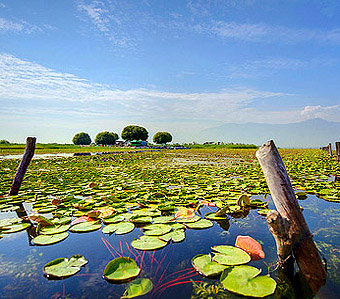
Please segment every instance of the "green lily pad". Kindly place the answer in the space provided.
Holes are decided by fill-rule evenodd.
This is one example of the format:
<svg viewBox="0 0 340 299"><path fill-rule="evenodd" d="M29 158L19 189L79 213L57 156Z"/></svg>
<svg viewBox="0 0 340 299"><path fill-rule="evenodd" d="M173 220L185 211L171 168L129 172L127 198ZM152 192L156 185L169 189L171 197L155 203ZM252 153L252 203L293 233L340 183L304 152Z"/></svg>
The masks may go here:
<svg viewBox="0 0 340 299"><path fill-rule="evenodd" d="M32 242L36 245L40 245L44 246L45 245L49 245L57 243L62 241L68 237L68 233L66 232L64 232L62 233L50 235L39 235L32 240Z"/></svg>
<svg viewBox="0 0 340 299"><path fill-rule="evenodd" d="M202 218L196 215L195 216L191 218L187 217L188 218L177 219L178 222L183 223L192 223L200 220Z"/></svg>
<svg viewBox="0 0 340 299"><path fill-rule="evenodd" d="M222 273L223 270L227 267L211 260L211 258L210 254L199 254L192 258L191 263L192 261L192 266L201 274L204 276L209 277L215 277Z"/></svg>
<svg viewBox="0 0 340 299"><path fill-rule="evenodd" d="M138 239L136 239L131 242L131 246L132 246L137 249L142 250L154 250L162 248L166 246L167 244L167 242L165 242L156 237L143 235Z"/></svg>
<svg viewBox="0 0 340 299"><path fill-rule="evenodd" d="M6 219L1 219L0 222L0 230L3 229L5 229L7 225L8 226L15 224L22 221L20 220L22 219L16 218L4 218Z"/></svg>
<svg viewBox="0 0 340 299"><path fill-rule="evenodd" d="M210 220L204 219L200 219L199 221L192 223L186 223L187 226L192 229L204 229L209 228L213 226L213 224Z"/></svg>
<svg viewBox="0 0 340 299"><path fill-rule="evenodd" d="M161 216L159 217L153 218L153 224L162 224L171 223L174 218L173 216Z"/></svg>
<svg viewBox="0 0 340 299"><path fill-rule="evenodd" d="M158 239L164 240L162 241L169 242L171 239L172 241L173 242L180 242L184 240L185 238L185 231L183 230L173 230L168 233L158 237L160 238Z"/></svg>
<svg viewBox="0 0 340 299"><path fill-rule="evenodd" d="M38 213L43 214L49 213L57 209L56 208L55 206L47 206L49 207L45 207L41 209L37 210Z"/></svg>
<svg viewBox="0 0 340 299"><path fill-rule="evenodd" d="M102 219L105 224L109 224L116 223L123 221L124 221L125 217L124 219L124 216L120 215L116 215L116 216L104 218Z"/></svg>
<svg viewBox="0 0 340 299"><path fill-rule="evenodd" d="M225 270L222 274L220 280L225 289L234 293L245 296L256 297L265 297L274 293L276 286L276 281L268 276L258 276L262 270L246 265L242 265L240 266L230 267Z"/></svg>
<svg viewBox="0 0 340 299"><path fill-rule="evenodd" d="M205 218L211 220L216 220L216 221L228 219L228 216L216 216L216 213L212 212L209 212L205 214L204 217Z"/></svg>
<svg viewBox="0 0 340 299"><path fill-rule="evenodd" d="M110 234L114 232L119 235L121 234L125 234L131 232L135 227L133 223L124 221L124 222L110 224L104 227L102 230L103 233Z"/></svg>
<svg viewBox="0 0 340 299"><path fill-rule="evenodd" d="M110 261L106 266L103 273L103 277L108 280L114 282L121 282L129 280L137 277L141 271L137 264L133 259L126 257L120 257Z"/></svg>
<svg viewBox="0 0 340 299"><path fill-rule="evenodd" d="M239 248L233 246L223 245L219 245L221 246L216 246L212 247L212 250L217 252L219 252L214 254L213 260L221 264L226 265L238 265L245 264L249 262L250 262L251 258L246 252Z"/></svg>
<svg viewBox="0 0 340 299"><path fill-rule="evenodd" d="M79 223L72 226L71 226L69 230L72 232L80 233L87 232L91 232L97 230L101 228L101 224L95 221L87 221L85 222Z"/></svg>
<svg viewBox="0 0 340 299"><path fill-rule="evenodd" d="M5 234L14 233L25 230L31 226L29 223L17 223L19 224L15 224L9 225L8 226L1 228L3 229L2 233Z"/></svg>
<svg viewBox="0 0 340 299"><path fill-rule="evenodd" d="M126 290L121 298L132 298L144 295L150 292L153 288L153 284L151 280L147 278L139 278L141 279L137 279L129 283L126 289Z"/></svg>
<svg viewBox="0 0 340 299"><path fill-rule="evenodd" d="M60 233L65 232L69 229L70 226L68 225L62 225L58 226L50 226L42 227L39 232L42 234L47 235L51 235Z"/></svg>
<svg viewBox="0 0 340 299"><path fill-rule="evenodd" d="M52 261L43 266L43 270L47 277L56 278L64 278L69 277L79 272L82 266L86 265L89 262L81 255L73 255L70 259L64 258L59 258Z"/></svg>
<svg viewBox="0 0 340 299"><path fill-rule="evenodd" d="M145 216L133 215L129 220L134 223L141 223L139 224L146 223L151 223L152 221L152 217L148 216Z"/></svg>
<svg viewBox="0 0 340 299"><path fill-rule="evenodd" d="M152 225L145 226L143 229L144 234L150 236L160 236L165 234L171 231L172 229L172 227L168 225L164 224L150 224Z"/></svg>
<svg viewBox="0 0 340 299"><path fill-rule="evenodd" d="M172 229L175 230L180 230L178 229L184 230L186 229L185 225L178 223L175 223L171 224Z"/></svg>
<svg viewBox="0 0 340 299"><path fill-rule="evenodd" d="M71 222L72 218L67 216L59 218L56 218L52 219L53 224L58 225L62 225L69 224Z"/></svg>

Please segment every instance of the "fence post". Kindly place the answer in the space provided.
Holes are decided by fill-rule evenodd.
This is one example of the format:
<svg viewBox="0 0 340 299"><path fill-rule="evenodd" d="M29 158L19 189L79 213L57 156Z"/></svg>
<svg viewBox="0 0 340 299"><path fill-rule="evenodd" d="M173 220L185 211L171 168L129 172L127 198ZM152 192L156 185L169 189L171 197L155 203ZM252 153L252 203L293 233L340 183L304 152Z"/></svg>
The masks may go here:
<svg viewBox="0 0 340 299"><path fill-rule="evenodd" d="M331 157L332 157L332 147L330 142L328 145L328 152Z"/></svg>
<svg viewBox="0 0 340 299"><path fill-rule="evenodd" d="M27 137L25 151L20 164L18 168L10 190L9 195L16 195L18 194L25 174L31 160L34 155L36 141L36 137Z"/></svg>
<svg viewBox="0 0 340 299"><path fill-rule="evenodd" d="M335 142L336 152L336 156L338 163L340 160L340 142Z"/></svg>
<svg viewBox="0 0 340 299"><path fill-rule="evenodd" d="M272 139L260 147L256 154L262 169L273 200L277 211L284 220L282 221L285 225L288 223L290 224L281 230L288 230L288 235L287 240L282 241L283 244L291 243L291 247L299 267L302 273L305 277L312 290L316 293L319 288L326 283L326 270L318 251L314 243L312 235L309 230L308 226L302 213L281 157ZM284 254L287 255L286 251Z"/></svg>

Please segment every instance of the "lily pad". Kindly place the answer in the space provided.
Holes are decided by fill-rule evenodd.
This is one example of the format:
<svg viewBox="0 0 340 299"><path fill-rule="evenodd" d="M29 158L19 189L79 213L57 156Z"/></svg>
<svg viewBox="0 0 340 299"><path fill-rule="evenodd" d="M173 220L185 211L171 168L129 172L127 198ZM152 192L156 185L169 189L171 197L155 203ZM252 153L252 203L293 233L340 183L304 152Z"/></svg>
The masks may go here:
<svg viewBox="0 0 340 299"><path fill-rule="evenodd" d="M126 257L120 257L110 261L106 266L103 273L103 277L108 280L114 282L123 282L137 277L141 271L137 264L133 259Z"/></svg>
<svg viewBox="0 0 340 299"><path fill-rule="evenodd" d="M211 220L216 220L216 221L228 219L228 216L216 216L216 213L214 212L209 212L205 214L204 217L205 218Z"/></svg>
<svg viewBox="0 0 340 299"><path fill-rule="evenodd" d="M114 232L119 235L121 234L125 234L131 232L135 227L133 223L124 221L124 222L110 224L104 227L102 230L103 233L109 234Z"/></svg>
<svg viewBox="0 0 340 299"><path fill-rule="evenodd" d="M185 231L183 230L174 230L170 232L159 237L159 239L164 240L162 241L169 242L171 239L172 241L173 242L180 242L184 240L185 238Z"/></svg>
<svg viewBox="0 0 340 299"><path fill-rule="evenodd" d="M123 221L125 219L124 216L120 215L115 215L117 216L113 216L105 218L102 219L105 224L109 224L116 223Z"/></svg>
<svg viewBox="0 0 340 299"><path fill-rule="evenodd" d="M196 215L195 216L190 218L186 218L178 219L177 221L181 223L192 223L200 220L202 218Z"/></svg>
<svg viewBox="0 0 340 299"><path fill-rule="evenodd" d="M224 269L227 267L211 260L211 258L210 254L199 254L192 258L191 263L192 261L192 266L201 274L204 276L209 277L215 277L221 274Z"/></svg>
<svg viewBox="0 0 340 299"><path fill-rule="evenodd" d="M139 224L146 223L151 223L152 221L152 217L148 216L145 216L133 215L129 220L134 223L141 223Z"/></svg>
<svg viewBox="0 0 340 299"><path fill-rule="evenodd" d="M31 226L29 223L17 223L19 224L15 224L9 225L8 226L1 228L3 229L2 233L6 234L19 232L20 231L25 230Z"/></svg>
<svg viewBox="0 0 340 299"><path fill-rule="evenodd" d="M4 218L6 219L1 219L0 222L0 229L3 229L7 227L5 226L11 226L9 225L15 224L21 221L21 219L17 218Z"/></svg>
<svg viewBox="0 0 340 299"><path fill-rule="evenodd" d="M251 259L251 257L243 250L233 246L223 245L219 245L221 246L216 246L212 247L212 250L217 252L219 252L214 254L213 260L221 264L226 265L239 265L248 263Z"/></svg>
<svg viewBox="0 0 340 299"><path fill-rule="evenodd" d="M172 229L172 227L168 225L164 224L152 224L147 226L146 226L143 228L144 232L145 235L152 236L160 236L165 234L171 231Z"/></svg>
<svg viewBox="0 0 340 299"><path fill-rule="evenodd" d="M80 233L87 232L91 232L97 230L101 228L101 224L95 221L87 221L85 222L79 223L72 226L71 226L69 230L72 232Z"/></svg>
<svg viewBox="0 0 340 299"><path fill-rule="evenodd" d="M192 223L186 223L187 226L192 229L204 229L209 228L213 226L213 224L210 220L204 219L200 219L199 221Z"/></svg>
<svg viewBox="0 0 340 299"><path fill-rule="evenodd" d="M82 266L86 265L89 262L81 255L73 255L70 259L64 258L59 258L52 261L46 264L43 268L44 273L49 277L54 278L64 278L69 277L79 272Z"/></svg>
<svg viewBox="0 0 340 299"><path fill-rule="evenodd" d="M132 246L137 249L142 250L154 250L162 248L166 246L167 244L167 242L165 242L156 237L143 235L138 239L136 239L131 242L131 246Z"/></svg>
<svg viewBox="0 0 340 299"><path fill-rule="evenodd" d="M60 233L65 232L68 230L70 226L68 225L62 225L58 226L50 226L42 227L39 232L40 233L46 235L51 235Z"/></svg>
<svg viewBox="0 0 340 299"><path fill-rule="evenodd" d="M66 232L62 232L64 233L49 235L39 235L32 240L32 242L36 245L41 245L41 246L54 244L62 241L68 237L68 233Z"/></svg>
<svg viewBox="0 0 340 299"><path fill-rule="evenodd" d="M270 209L260 209L262 210L258 210L257 213L262 216L267 216L267 215L270 211L274 211Z"/></svg>
<svg viewBox="0 0 340 299"><path fill-rule="evenodd" d="M159 217L153 218L153 224L162 224L171 223L174 218L173 216L161 216Z"/></svg>
<svg viewBox="0 0 340 299"><path fill-rule="evenodd" d="M225 270L222 274L220 280L225 289L234 293L245 296L256 297L265 297L274 293L276 286L276 281L268 276L258 276L262 270L246 265L242 265L240 266L230 267Z"/></svg>
<svg viewBox="0 0 340 299"><path fill-rule="evenodd" d="M153 284L151 280L147 278L139 278L141 279L137 279L129 283L126 289L126 290L121 298L132 298L144 295L150 292L153 288Z"/></svg>

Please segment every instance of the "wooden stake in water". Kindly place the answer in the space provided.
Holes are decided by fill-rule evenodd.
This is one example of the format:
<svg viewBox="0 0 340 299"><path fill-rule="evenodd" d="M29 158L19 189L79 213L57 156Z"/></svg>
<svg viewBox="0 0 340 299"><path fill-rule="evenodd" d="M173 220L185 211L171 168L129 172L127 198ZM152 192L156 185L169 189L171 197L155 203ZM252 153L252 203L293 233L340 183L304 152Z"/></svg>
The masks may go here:
<svg viewBox="0 0 340 299"><path fill-rule="evenodd" d="M340 142L335 142L336 152L336 156L338 163L340 160Z"/></svg>
<svg viewBox="0 0 340 299"><path fill-rule="evenodd" d="M14 179L10 190L9 195L17 195L19 192L24 176L32 158L34 155L36 141L36 137L27 137L25 151L20 164L18 168Z"/></svg>
<svg viewBox="0 0 340 299"><path fill-rule="evenodd" d="M318 251L314 243L313 238L310 232L297 200L282 159L272 139L266 143L256 152L256 156L261 166L274 203L277 211L283 219L291 225L287 226L289 239L290 239L294 256L301 271L314 293L318 291L321 286L325 284L326 278L326 270Z"/></svg>

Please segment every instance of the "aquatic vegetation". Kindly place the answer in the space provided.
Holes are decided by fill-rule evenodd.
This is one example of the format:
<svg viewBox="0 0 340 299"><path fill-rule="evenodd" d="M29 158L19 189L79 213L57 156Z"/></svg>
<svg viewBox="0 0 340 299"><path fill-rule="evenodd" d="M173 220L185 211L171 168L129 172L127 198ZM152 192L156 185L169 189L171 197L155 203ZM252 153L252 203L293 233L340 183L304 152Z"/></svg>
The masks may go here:
<svg viewBox="0 0 340 299"><path fill-rule="evenodd" d="M128 284L126 290L121 298L132 298L144 295L148 293L152 290L153 286L153 284L151 280L146 278L140 278L142 279L137 279Z"/></svg>
<svg viewBox="0 0 340 299"><path fill-rule="evenodd" d="M81 255L73 255L70 259L64 258L59 258L52 261L43 266L43 270L47 278L66 278L74 275L80 271L82 266L86 265L89 262Z"/></svg>
<svg viewBox="0 0 340 299"><path fill-rule="evenodd" d="M276 281L268 276L259 276L261 270L247 265L239 265L241 266L230 267L225 270L222 274L220 279L223 286L228 290L234 293L239 294L244 296L257 297L265 297L274 293L276 286Z"/></svg>
<svg viewBox="0 0 340 299"><path fill-rule="evenodd" d="M223 272L222 271L227 267L223 265L214 261L212 261L211 256L210 254L199 254L192 258L192 265L196 271L197 270L201 275L208 277L215 277L221 274Z"/></svg>
<svg viewBox="0 0 340 299"><path fill-rule="evenodd" d="M214 254L213 260L221 264L230 266L235 265L239 265L248 263L251 259L247 252L243 251L243 250L233 246L223 245L218 245L220 246L216 246L212 247Z"/></svg>
<svg viewBox="0 0 340 299"><path fill-rule="evenodd" d="M247 252L250 256L252 260L260 260L264 258L265 254L263 250L262 251L262 246L255 240L252 237L248 236L244 236L238 235L236 239L235 246L240 248Z"/></svg>
<svg viewBox="0 0 340 299"><path fill-rule="evenodd" d="M138 276L141 270L133 259L126 257L119 257L109 262L106 266L103 273L103 277L108 280L114 282L121 282L126 281L130 279L132 279Z"/></svg>

